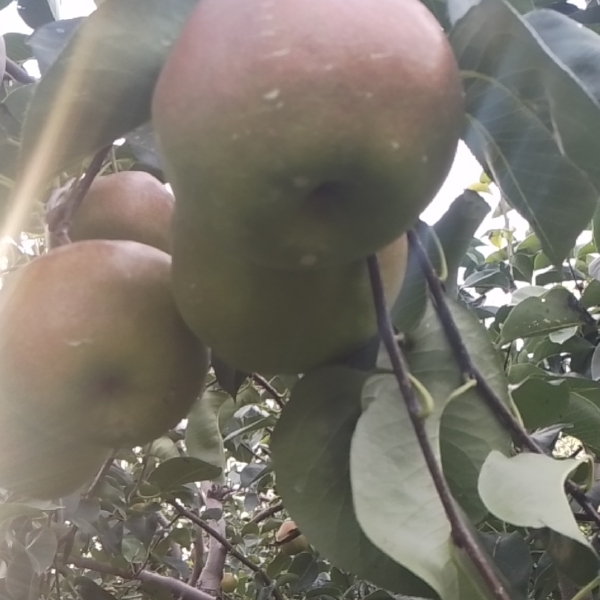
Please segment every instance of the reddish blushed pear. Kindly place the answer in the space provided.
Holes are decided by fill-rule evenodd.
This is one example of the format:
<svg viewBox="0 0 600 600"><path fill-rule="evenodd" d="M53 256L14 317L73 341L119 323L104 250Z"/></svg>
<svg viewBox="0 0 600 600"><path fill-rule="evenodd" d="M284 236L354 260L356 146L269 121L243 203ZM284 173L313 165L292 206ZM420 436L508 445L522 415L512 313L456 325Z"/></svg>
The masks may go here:
<svg viewBox="0 0 600 600"><path fill-rule="evenodd" d="M70 240L77 241L94 239L125 240L135 241L155 247L166 252L170 252L171 223L174 206L174 198L160 181L148 173L140 171L124 171L95 178L75 214L69 230Z"/></svg>
<svg viewBox="0 0 600 600"><path fill-rule="evenodd" d="M17 271L8 281L0 296L0 404L5 403L29 428L71 443L79 441L111 448L144 444L163 434L185 417L201 391L208 369L208 350L187 328L176 309L171 286L171 257L161 250L132 241L90 240L62 246L34 260Z"/></svg>
<svg viewBox="0 0 600 600"><path fill-rule="evenodd" d="M463 124L463 91L457 63L441 26L420 0L378 0L375 8L372 0L203 0L199 2L167 59L155 89L151 114L167 177L172 185L186 230L173 234L200 236L226 251L263 267L302 269L350 263L378 251L409 229L437 192L449 171Z"/></svg>

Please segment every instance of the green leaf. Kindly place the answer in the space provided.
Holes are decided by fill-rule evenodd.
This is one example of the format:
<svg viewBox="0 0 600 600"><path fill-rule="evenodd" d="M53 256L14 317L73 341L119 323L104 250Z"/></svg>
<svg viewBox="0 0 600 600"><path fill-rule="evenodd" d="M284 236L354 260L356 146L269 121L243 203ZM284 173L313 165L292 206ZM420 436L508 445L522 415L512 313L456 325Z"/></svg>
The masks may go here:
<svg viewBox="0 0 600 600"><path fill-rule="evenodd" d="M293 583L290 590L292 594L296 594L304 592L312 586L318 576L319 572L317 561L315 557L308 553L302 553L294 557L287 571L291 574L297 575L298 579Z"/></svg>
<svg viewBox="0 0 600 600"><path fill-rule="evenodd" d="M213 354L211 358L211 362L215 375L217 381L221 388L229 394L235 399L239 389L247 378L249 374L238 370L225 363L217 356Z"/></svg>
<svg viewBox="0 0 600 600"><path fill-rule="evenodd" d="M34 518L43 516L44 514L42 510L26 505L22 504L0 503L0 523L14 517L23 517Z"/></svg>
<svg viewBox="0 0 600 600"><path fill-rule="evenodd" d="M600 378L600 349L599 351L600 346L596 346L592 355L590 367L591 373L591 377L597 382Z"/></svg>
<svg viewBox="0 0 600 600"><path fill-rule="evenodd" d="M456 198L438 222L432 228L419 221L417 228L429 257L437 271L440 272L441 261L440 256L440 248L444 255L447 267L446 290L449 295L456 296L456 285L458 272L462 259L469 248L475 232L490 209L486 202L477 193L467 190ZM427 286L420 265L414 252L409 248L407 268L401 292L391 311L392 320L399 331L409 331L423 316L427 300ZM437 242L433 236L437 236Z"/></svg>
<svg viewBox="0 0 600 600"><path fill-rule="evenodd" d="M169 491L182 485L189 483L212 480L219 476L222 472L221 468L215 466L197 458L189 457L180 457L168 460L160 464L150 475L148 479L149 482L159 488L161 492Z"/></svg>
<svg viewBox="0 0 600 600"><path fill-rule="evenodd" d="M569 402L569 387L567 381L549 381L539 378L529 378L512 391L512 396L524 422L527 428L534 429L545 427L562 421L562 416L567 409Z"/></svg>
<svg viewBox="0 0 600 600"><path fill-rule="evenodd" d="M452 558L458 572L459 594L460 600L496 600L497 597L482 578L478 570L473 564L464 549L456 546L452 544L451 549ZM510 590L508 585L501 573L498 573L496 568L496 574L509 598L512 600L521 600ZM490 567L494 567L493 561L489 559ZM477 540L479 536L473 535L474 539ZM481 552L485 555L484 548Z"/></svg>
<svg viewBox="0 0 600 600"><path fill-rule="evenodd" d="M581 303L585 308L589 308L594 307L600 305L600 282L594 279L588 283L581 298Z"/></svg>
<svg viewBox="0 0 600 600"><path fill-rule="evenodd" d="M512 366L509 372L509 379L512 384L519 384L530 378L542 379L547 382L554 383L566 382L570 392L568 403L556 417L555 422L573 426L568 429L569 434L577 438L589 447L596 453L600 453L600 383L581 377L562 375L553 375L531 364L521 364Z"/></svg>
<svg viewBox="0 0 600 600"><path fill-rule="evenodd" d="M166 56L197 0L129 0L125 2L105 2L81 24L63 52L40 82L24 125L22 161L24 181L36 168L36 188L44 184L47 179L66 167L78 162L149 119L151 97L155 83Z"/></svg>
<svg viewBox="0 0 600 600"><path fill-rule="evenodd" d="M361 411L361 393L368 374L343 367L329 367L312 371L296 384L272 435L271 449L278 490L290 515L310 541L323 555L340 568L392 591L413 596L432 597L433 591L421 581L383 553L369 541L357 523L352 502L349 468L349 459L351 438Z"/></svg>
<svg viewBox="0 0 600 600"><path fill-rule="evenodd" d="M567 546L570 552L575 552L579 562L577 573L577 583L584 584L595 578L600 564L600 560L580 529L573 515L564 491L564 484L567 478L581 463L573 459L557 460L544 455L524 453L508 458L493 450L488 457L481 472L479 486L481 496L490 511L499 519L517 526L540 529L546 527L562 537L561 544Z"/></svg>
<svg viewBox="0 0 600 600"><path fill-rule="evenodd" d="M510 533L490 533L480 532L478 536L489 555L493 558L494 562L502 573L522 599L526 599L530 580L533 568L533 563L528 544L520 532L514 531Z"/></svg>
<svg viewBox="0 0 600 600"><path fill-rule="evenodd" d="M58 545L55 533L49 527L43 527L35 532L35 534L29 542L27 546L27 550L34 570L39 576L51 567L54 561Z"/></svg>
<svg viewBox="0 0 600 600"><path fill-rule="evenodd" d="M596 100L600 99L600 35L587 28L583 27L573 19L554 10L536 10L527 15L525 19L535 30L536 34L542 39L544 43L560 61L564 65L575 75L578 81L589 93ZM596 165L590 164L591 171L597 176L600 168ZM585 160L592 162L589 157Z"/></svg>
<svg viewBox="0 0 600 600"><path fill-rule="evenodd" d="M189 455L223 470L226 462L223 441L219 425L219 411L230 398L227 393L208 390L204 393L200 399L196 402L188 416L188 422L185 433L186 447Z"/></svg>
<svg viewBox="0 0 600 600"><path fill-rule="evenodd" d="M459 268L477 230L490 210L489 206L480 195L472 191L466 190L463 194L456 198L442 217L435 223L433 227L443 248L447 266L448 275L445 283L446 291L452 298L457 296L457 280Z"/></svg>
<svg viewBox="0 0 600 600"><path fill-rule="evenodd" d="M28 45L32 51L42 76L46 74L50 67L58 58L65 48L80 24L86 21L84 17L55 21L35 30L27 40Z"/></svg>
<svg viewBox="0 0 600 600"><path fill-rule="evenodd" d="M454 26L450 38L462 72L465 87L468 122L465 141L480 162L487 166L505 198L529 223L542 243L544 251L556 265L560 265L573 247L580 232L586 228L596 208L600 185L600 168L595 158L600 152L600 105L568 68L540 39L534 28L520 17L507 3L500 0L481 0Z"/></svg>
<svg viewBox="0 0 600 600"><path fill-rule="evenodd" d="M37 590L34 591L36 576L29 554L26 550L20 550L10 560L7 565L5 579L5 586L11 598L19 600L37 597Z"/></svg>
<svg viewBox="0 0 600 600"><path fill-rule="evenodd" d="M116 600L115 596L105 590L91 579L83 576L77 576L74 581L75 587L82 600Z"/></svg>
<svg viewBox="0 0 600 600"><path fill-rule="evenodd" d="M363 397L369 404L358 420L352 440L350 454L350 474L355 511L358 522L369 539L386 554L429 584L445 600L459 600L458 572L452 560L451 549L452 542L450 526L425 461L404 401L399 391L396 379L390 375L376 375L369 379L363 391ZM436 404L433 412L424 421L427 437L439 461L439 428L442 406Z"/></svg>
<svg viewBox="0 0 600 600"><path fill-rule="evenodd" d="M122 555L125 560L130 563L134 561L137 558L142 560L146 553L143 542L132 536L125 536L122 541Z"/></svg>
<svg viewBox="0 0 600 600"><path fill-rule="evenodd" d="M409 246L406 270L401 290L399 295L390 311L390 315L394 325L400 332L410 331L420 320L424 313L427 301L427 290L425 278L416 254L413 249ZM420 238L429 258L439 274L441 264L440 247L436 242L433 228L419 220L414 227Z"/></svg>
<svg viewBox="0 0 600 600"><path fill-rule="evenodd" d="M550 290L541 297L531 297L523 301L511 310L501 330L501 340L503 344L521 338L526 338L536 335L547 334L574 325L579 325L586 322L585 316L577 304L575 297L566 288L558 287Z"/></svg>
<svg viewBox="0 0 600 600"><path fill-rule="evenodd" d="M163 436L156 439L152 442L148 451L148 455L156 457L164 461L174 458L176 458L180 456L179 450L173 440L167 436Z"/></svg>
<svg viewBox="0 0 600 600"><path fill-rule="evenodd" d="M587 445L596 453L600 452L600 404L587 397L584 391L572 391L569 398L569 403L567 408L560 416L559 422L573 425L568 431L569 435L574 436Z"/></svg>
<svg viewBox="0 0 600 600"><path fill-rule="evenodd" d="M415 331L407 336L407 358L411 372L429 391L438 407L444 407L441 422L441 452L444 471L453 494L473 521L478 521L484 517L487 511L479 499L477 485L480 470L489 452L494 448L508 454L511 446L510 437L487 406L484 400L475 389L470 389L457 396L447 405L450 395L464 382L455 358L455 353L447 342L444 332L433 306L429 303L425 316ZM447 299L452 316L462 334L463 340L478 369L505 405L509 406L508 384L503 371L503 366L496 351L491 345L487 332L472 313L459 302Z"/></svg>
<svg viewBox="0 0 600 600"><path fill-rule="evenodd" d="M31 50L27 44L28 37L26 34L13 32L10 32L3 35L6 46L6 53L7 57L18 63L24 62L32 57Z"/></svg>

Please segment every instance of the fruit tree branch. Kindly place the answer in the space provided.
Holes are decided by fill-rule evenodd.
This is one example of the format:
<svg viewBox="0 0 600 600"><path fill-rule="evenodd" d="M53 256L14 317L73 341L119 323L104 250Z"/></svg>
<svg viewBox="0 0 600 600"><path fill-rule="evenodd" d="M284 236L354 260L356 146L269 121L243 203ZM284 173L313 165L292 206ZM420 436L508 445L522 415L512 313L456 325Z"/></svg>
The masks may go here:
<svg viewBox="0 0 600 600"><path fill-rule="evenodd" d="M209 541L209 545L206 560L198 581L197 587L215 597L220 595L224 567L228 549L215 538L211 536ZM221 515L220 519L213 519L211 525L221 536L225 537L226 523L222 516L223 507L223 487L208 482L204 482L201 487L204 492L206 509L219 511Z"/></svg>
<svg viewBox="0 0 600 600"><path fill-rule="evenodd" d="M31 75L22 67L11 59L7 57L6 62L5 71L11 78L20 83L25 84L35 83L37 79Z"/></svg>
<svg viewBox="0 0 600 600"><path fill-rule="evenodd" d="M272 396L273 399L281 410L284 406L284 403L282 397L267 379L257 373L251 375L253 381L259 385Z"/></svg>
<svg viewBox="0 0 600 600"><path fill-rule="evenodd" d="M196 587L201 574L204 563L205 548L204 541L204 530L197 528L194 541L193 558L193 568L188 580L188 584Z"/></svg>
<svg viewBox="0 0 600 600"><path fill-rule="evenodd" d="M87 489L82 496L83 499L88 499L94 496L97 492L104 480L114 461L116 455L116 451L113 451L109 457L105 461L99 470L91 483Z"/></svg>
<svg viewBox="0 0 600 600"><path fill-rule="evenodd" d="M457 361L465 379L475 380L478 390L494 414L506 427L518 444L534 453L541 454L546 454L543 450L528 433L524 427L512 414L509 409L497 395L476 367L471 358L449 309L442 283L437 276L424 247L417 233L412 230L407 233L408 240L412 250L414 250L428 284L436 311L449 343L453 350ZM564 487L596 524L600 527L600 515L581 489L573 481L567 480Z"/></svg>
<svg viewBox="0 0 600 600"><path fill-rule="evenodd" d="M379 332L391 362L393 371L404 399L417 440L450 525L452 538L456 546L464 550L486 584L494 598L498 600L510 600L510 597L480 548L462 517L446 481L439 463L427 436L423 421L420 416L421 408L409 378L408 370L398 347L386 304L378 261L374 254L367 258L369 274L377 318Z"/></svg>
<svg viewBox="0 0 600 600"><path fill-rule="evenodd" d="M259 576L267 587L271 586L272 582L265 572L247 558L241 553L222 535L211 527L202 519L196 515L182 507L177 501L168 501L168 504L174 508L178 513L191 521L222 544L231 555ZM276 600L285 600L277 588L273 587L272 593Z"/></svg>
<svg viewBox="0 0 600 600"><path fill-rule="evenodd" d="M261 522L280 511L284 509L283 503L279 503L272 506L256 514L249 522L250 523L257 524Z"/></svg>
<svg viewBox="0 0 600 600"><path fill-rule="evenodd" d="M106 564L98 562L93 559L70 557L67 562L72 565L79 568L90 570L105 574L114 575L126 580L155 583L165 588L183 600L214 600L214 597L179 580L152 572L145 570L135 573L125 570L116 568Z"/></svg>

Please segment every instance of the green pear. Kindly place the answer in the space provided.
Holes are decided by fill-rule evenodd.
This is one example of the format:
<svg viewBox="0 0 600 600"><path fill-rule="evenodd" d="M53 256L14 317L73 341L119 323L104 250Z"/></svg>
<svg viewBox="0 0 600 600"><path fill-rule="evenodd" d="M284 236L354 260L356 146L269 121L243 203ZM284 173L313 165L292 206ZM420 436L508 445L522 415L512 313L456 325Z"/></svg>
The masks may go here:
<svg viewBox="0 0 600 600"><path fill-rule="evenodd" d="M76 443L67 443L47 435L42 431L28 427L27 423L20 421L4 402L0 407L0 488L33 498L54 499L68 495L92 480L110 454L110 449L80 441Z"/></svg>
<svg viewBox="0 0 600 600"><path fill-rule="evenodd" d="M247 372L256 371L267 374L300 373L322 364L345 356L365 343L376 333L377 324L365 260L320 269L302 270L285 270L259 266L215 247L212 242L196 235L187 221L179 221L176 210L173 251L173 284L177 305L188 326L221 358L230 365ZM406 238L402 237L379 253L387 300L391 305L397 296L403 279L407 254Z"/></svg>
<svg viewBox="0 0 600 600"><path fill-rule="evenodd" d="M229 594L235 591L239 582L238 577L234 574L229 572L223 573L221 584L221 590L225 593Z"/></svg>
<svg viewBox="0 0 600 600"><path fill-rule="evenodd" d="M74 217L69 230L70 240L77 241L95 239L132 240L152 246L170 253L170 233L174 199L161 182L148 173L140 171L125 171L95 178Z"/></svg>
<svg viewBox="0 0 600 600"><path fill-rule="evenodd" d="M144 444L161 435L185 417L202 388L208 368L208 351L186 327L176 309L172 293L170 255L138 242L93 240L66 245L36 259L19 270L0 293L0 403L7 403L31 428L72 443L81 440L110 447Z"/></svg>
<svg viewBox="0 0 600 600"><path fill-rule="evenodd" d="M194 227L197 235L217 241L227 251L264 266L283 268L319 267L351 262L376 252L408 230L436 193L451 167L464 118L462 85L454 55L440 24L419 0L289 0L202 0L196 7L163 67L153 95L152 115L166 174L182 212Z"/></svg>

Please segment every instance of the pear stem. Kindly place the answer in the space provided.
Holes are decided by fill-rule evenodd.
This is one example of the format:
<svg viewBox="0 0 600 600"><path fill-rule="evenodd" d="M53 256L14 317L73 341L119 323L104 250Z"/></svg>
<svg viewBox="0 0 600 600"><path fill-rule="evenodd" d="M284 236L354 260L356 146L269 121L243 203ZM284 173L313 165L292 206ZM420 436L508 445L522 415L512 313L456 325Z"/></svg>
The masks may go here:
<svg viewBox="0 0 600 600"><path fill-rule="evenodd" d="M396 341L393 328L386 305L381 276L376 255L372 255L367 258L369 274L376 312L379 332L390 359L393 371L406 404L409 416L425 461L451 527L451 534L454 544L465 552L478 571L496 600L510 600L510 597L466 524L452 495L439 463L427 436L423 420L420 416L421 407L411 383L407 367Z"/></svg>
<svg viewBox="0 0 600 600"><path fill-rule="evenodd" d="M496 394L474 364L451 314L446 298L443 285L436 273L419 236L415 231L411 230L407 234L410 247L416 255L428 285L433 300L433 304L450 345L454 351L455 358L463 374L465 381L475 380L480 394L498 420L508 429L516 443L533 453L546 454L543 448L530 436L525 428L513 415L510 410ZM575 500L596 525L600 526L600 515L578 485L568 479L565 483L565 489Z"/></svg>
<svg viewBox="0 0 600 600"><path fill-rule="evenodd" d="M67 244L71 242L68 234L70 225L73 217L88 191L94 179L101 169L106 158L112 147L112 143L111 145L101 149L95 154L90 163L83 176L72 184L69 190L64 192L58 199L56 205L47 207L46 222L48 226L49 236L49 245L51 248Z"/></svg>

